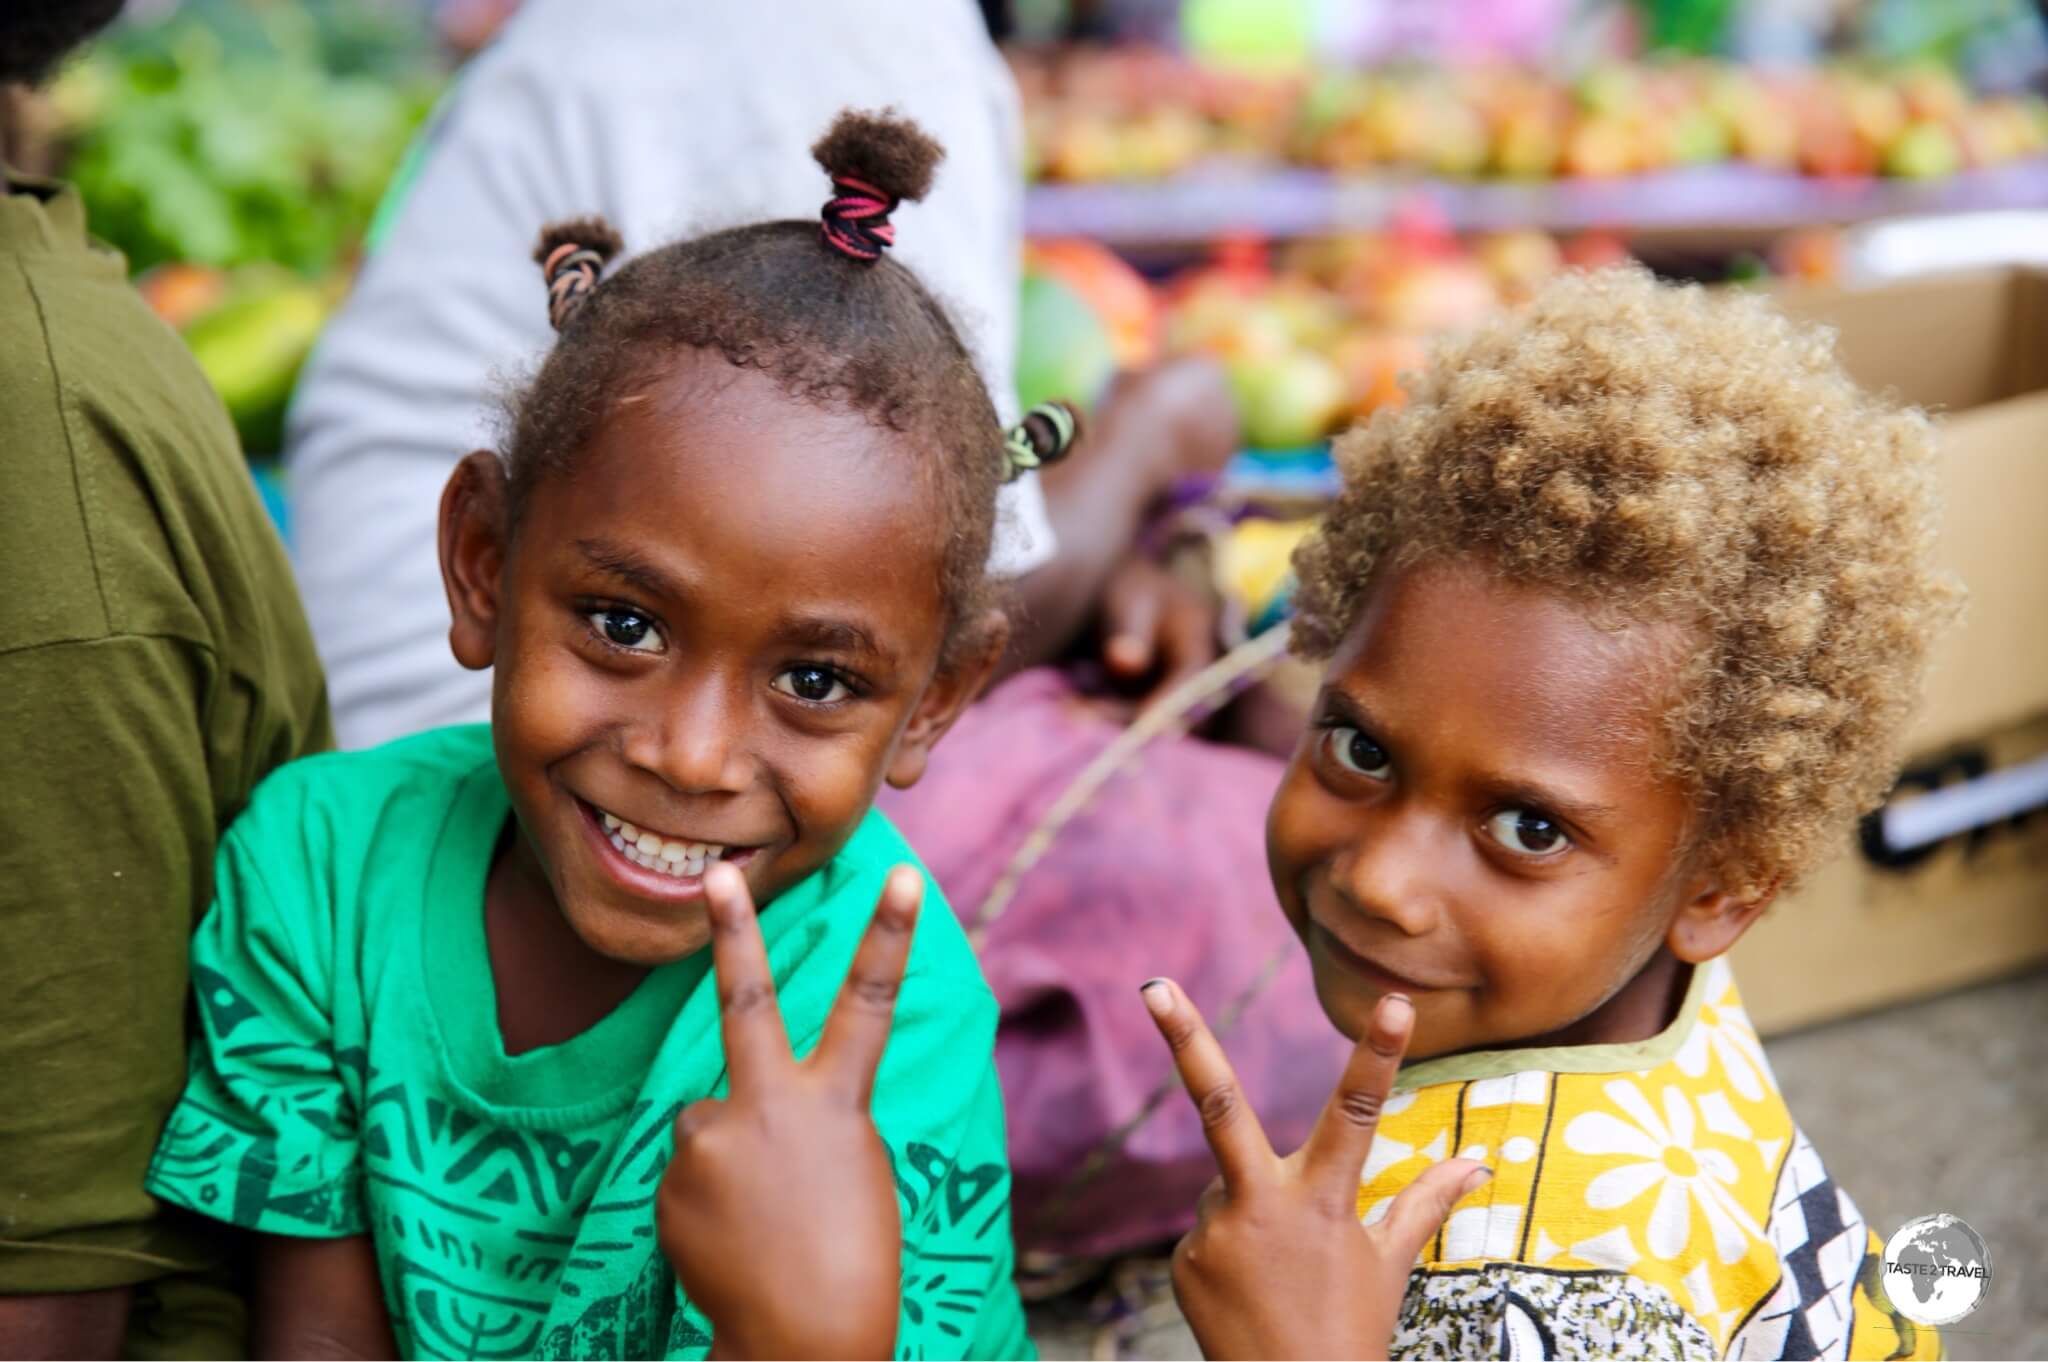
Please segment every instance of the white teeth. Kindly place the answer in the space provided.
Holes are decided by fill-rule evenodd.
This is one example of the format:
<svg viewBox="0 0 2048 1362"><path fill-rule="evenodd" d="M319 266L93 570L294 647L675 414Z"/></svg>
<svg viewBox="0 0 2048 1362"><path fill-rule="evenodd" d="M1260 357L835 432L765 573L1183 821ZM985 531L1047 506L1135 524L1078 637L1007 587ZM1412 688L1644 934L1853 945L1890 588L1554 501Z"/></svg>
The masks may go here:
<svg viewBox="0 0 2048 1362"><path fill-rule="evenodd" d="M633 863L678 878L700 877L708 865L722 858L726 850L725 846L664 838L659 834L641 829L611 814L600 811L611 845Z"/></svg>

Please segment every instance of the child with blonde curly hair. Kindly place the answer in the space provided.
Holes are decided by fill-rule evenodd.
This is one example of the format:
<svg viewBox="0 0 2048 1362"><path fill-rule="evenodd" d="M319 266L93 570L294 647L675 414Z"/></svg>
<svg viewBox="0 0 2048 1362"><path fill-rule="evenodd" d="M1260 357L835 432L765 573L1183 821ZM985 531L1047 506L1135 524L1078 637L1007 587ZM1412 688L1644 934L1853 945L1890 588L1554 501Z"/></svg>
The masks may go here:
<svg viewBox="0 0 2048 1362"><path fill-rule="evenodd" d="M1347 489L1301 554L1296 649L1329 664L1310 724L1269 813L1269 862L1281 908L1307 948L1320 1004L1358 1048L1320 1127L1296 1156L1274 1156L1193 1004L1168 980L1143 990L1208 1126L1223 1172L1176 1257L1175 1287L1208 1355L1931 1357L1940 1341L1892 1311L1878 1276L1878 1240L1788 1113L1723 957L1775 898L1797 886L1889 788L1934 636L1960 593L1931 567L1937 461L1927 420L1857 390L1835 363L1829 334L1792 325L1758 297L1663 286L1637 270L1562 279L1528 305L1440 348L1405 410L1384 414L1340 443Z"/></svg>

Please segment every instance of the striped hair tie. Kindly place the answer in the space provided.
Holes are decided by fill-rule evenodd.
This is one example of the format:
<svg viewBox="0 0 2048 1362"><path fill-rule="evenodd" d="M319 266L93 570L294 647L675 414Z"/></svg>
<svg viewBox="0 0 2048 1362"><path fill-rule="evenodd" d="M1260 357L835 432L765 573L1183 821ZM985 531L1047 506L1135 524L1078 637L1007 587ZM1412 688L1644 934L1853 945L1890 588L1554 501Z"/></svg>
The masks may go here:
<svg viewBox="0 0 2048 1362"><path fill-rule="evenodd" d="M855 260L871 264L880 258L884 249L895 244L895 228L887 219L901 201L866 182L848 175L833 175L835 194L822 207L822 235L827 244Z"/></svg>
<svg viewBox="0 0 2048 1362"><path fill-rule="evenodd" d="M549 316L552 327L559 332L576 309L596 286L606 258L597 251L571 243L563 243L550 252L543 263L543 272L549 295Z"/></svg>
<svg viewBox="0 0 2048 1362"><path fill-rule="evenodd" d="M1074 408L1064 401L1047 401L1036 405L1006 433L1005 450L1007 465L1005 481L1013 481L1026 472L1060 460L1068 454L1080 434L1080 419Z"/></svg>

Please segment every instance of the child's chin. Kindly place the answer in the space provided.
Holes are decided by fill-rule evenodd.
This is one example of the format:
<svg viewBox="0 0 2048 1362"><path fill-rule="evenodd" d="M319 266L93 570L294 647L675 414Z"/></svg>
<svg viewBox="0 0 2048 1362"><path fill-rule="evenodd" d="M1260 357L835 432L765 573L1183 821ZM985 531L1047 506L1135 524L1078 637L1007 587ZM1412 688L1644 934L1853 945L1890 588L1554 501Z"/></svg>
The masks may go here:
<svg viewBox="0 0 2048 1362"><path fill-rule="evenodd" d="M606 908L570 910L565 915L572 930L591 951L621 963L653 969L695 954L708 946L711 928L702 901L672 910L663 920L651 921L645 915Z"/></svg>
<svg viewBox="0 0 2048 1362"><path fill-rule="evenodd" d="M1354 1044L1364 1035L1382 995L1361 987L1350 979L1326 981L1318 971L1316 983L1319 1002L1334 1028ZM1416 1026L1403 1057L1404 1064L1451 1053L1459 1046L1428 1021L1427 1008L1422 999L1417 999L1418 1011Z"/></svg>

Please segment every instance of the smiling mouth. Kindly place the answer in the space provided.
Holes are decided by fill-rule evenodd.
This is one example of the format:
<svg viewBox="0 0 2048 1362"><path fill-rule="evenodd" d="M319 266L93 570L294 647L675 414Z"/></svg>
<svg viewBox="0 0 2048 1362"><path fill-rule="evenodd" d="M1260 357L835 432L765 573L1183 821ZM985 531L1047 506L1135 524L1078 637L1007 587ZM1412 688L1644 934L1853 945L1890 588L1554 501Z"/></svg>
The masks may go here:
<svg viewBox="0 0 2048 1362"><path fill-rule="evenodd" d="M739 866L750 859L756 847L712 843L673 837L642 827L585 801L585 809L596 821L604 839L620 858L646 871L680 882L698 881L710 866L724 860Z"/></svg>
<svg viewBox="0 0 2048 1362"><path fill-rule="evenodd" d="M1319 922L1311 922L1312 935L1327 955L1348 971L1381 991L1410 993L1436 991L1440 986L1420 982L1376 963L1345 944L1336 934Z"/></svg>

